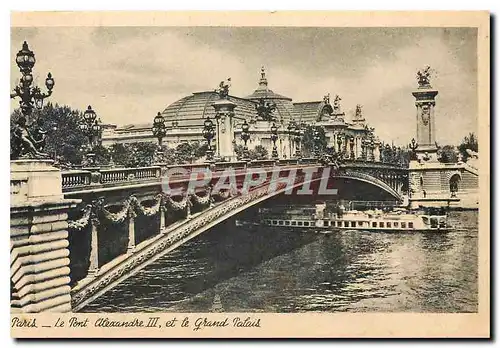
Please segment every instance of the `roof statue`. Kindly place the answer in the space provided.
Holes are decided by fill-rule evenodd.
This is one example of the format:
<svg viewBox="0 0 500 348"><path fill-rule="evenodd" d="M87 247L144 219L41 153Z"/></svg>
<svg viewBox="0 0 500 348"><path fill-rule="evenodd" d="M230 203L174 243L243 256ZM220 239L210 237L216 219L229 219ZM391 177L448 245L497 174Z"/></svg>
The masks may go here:
<svg viewBox="0 0 500 348"><path fill-rule="evenodd" d="M326 104L330 104L330 93L329 93L323 97L323 102Z"/></svg>
<svg viewBox="0 0 500 348"><path fill-rule="evenodd" d="M265 69L263 65L261 68L261 79L265 79Z"/></svg>
<svg viewBox="0 0 500 348"><path fill-rule="evenodd" d="M425 66L423 70L419 70L417 73L417 79L419 86L419 87L423 88L424 87L428 87L432 86L430 85L431 67L429 66Z"/></svg>
<svg viewBox="0 0 500 348"><path fill-rule="evenodd" d="M330 104L330 93L329 93L323 97L323 102L324 104L322 108L320 113L317 115L316 120L318 122L323 120L323 117L329 116L330 118L334 110Z"/></svg>
<svg viewBox="0 0 500 348"><path fill-rule="evenodd" d="M363 118L362 113L362 105L358 104L356 105L355 114L355 119L361 119Z"/></svg>
<svg viewBox="0 0 500 348"><path fill-rule="evenodd" d="M343 100L337 95L336 94L333 105L333 109L335 113L340 113L341 111L340 101Z"/></svg>
<svg viewBox="0 0 500 348"><path fill-rule="evenodd" d="M264 98L260 98L258 104L254 105L258 114L260 119L266 121L273 121L274 119L272 115L272 114L276 108L276 104L273 102L269 102L264 99Z"/></svg>
<svg viewBox="0 0 500 348"><path fill-rule="evenodd" d="M221 81L218 88L216 91L219 95L220 99L228 99L229 93L229 89L231 85L231 78L228 78L227 81Z"/></svg>

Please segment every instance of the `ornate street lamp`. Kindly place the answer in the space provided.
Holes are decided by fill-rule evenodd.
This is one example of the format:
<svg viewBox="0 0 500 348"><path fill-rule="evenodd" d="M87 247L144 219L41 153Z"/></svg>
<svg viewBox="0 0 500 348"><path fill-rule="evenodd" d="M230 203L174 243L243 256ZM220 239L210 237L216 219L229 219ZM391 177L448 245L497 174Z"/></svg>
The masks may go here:
<svg viewBox="0 0 500 348"><path fill-rule="evenodd" d="M19 97L19 102L22 115L17 120L11 136L13 140L13 144L11 154L11 159L17 159L21 157L28 157L42 159L50 156L42 151L46 143L46 131L41 128L41 120L28 124L28 121L32 115L34 108L42 109L43 105L43 100L51 95L55 82L50 72L45 80L45 85L47 89L47 93L43 93L40 88L36 86L32 86L33 80L32 70L36 61L34 52L30 50L26 41L24 41L22 48L16 55L16 63L22 75L20 82L14 89L10 96L11 99Z"/></svg>
<svg viewBox="0 0 500 348"><path fill-rule="evenodd" d="M165 120L163 116L162 116L160 112L158 112L154 119L152 131L154 136L158 139L158 144L160 148L162 147L162 143L163 139L166 135L166 129Z"/></svg>
<svg viewBox="0 0 500 348"><path fill-rule="evenodd" d="M246 120L245 120L241 127L242 131L241 132L241 138L244 142L243 155L243 159L246 160L249 158L248 148L247 145L247 141L248 141L250 137L249 130L249 126Z"/></svg>
<svg viewBox="0 0 500 348"><path fill-rule="evenodd" d="M152 128L153 136L158 139L158 146L155 152L154 157L154 163L163 163L164 160L162 144L163 146L163 139L166 135L166 129L165 120L159 111L154 119Z"/></svg>
<svg viewBox="0 0 500 348"><path fill-rule="evenodd" d="M272 156L273 159L278 159L279 157L276 144L277 138L278 140L277 128L274 122L273 123L270 130L271 132L271 139L273 143Z"/></svg>
<svg viewBox="0 0 500 348"><path fill-rule="evenodd" d="M320 133L318 129L319 128L315 128L313 132L313 136L314 152L314 156L317 158L321 157L320 156L320 140L321 142Z"/></svg>
<svg viewBox="0 0 500 348"><path fill-rule="evenodd" d="M411 158L412 160L416 160L417 158L416 151L419 145L418 144L414 138L412 138L411 143L409 145L409 149L412 150L411 154Z"/></svg>
<svg viewBox="0 0 500 348"><path fill-rule="evenodd" d="M384 160L386 163L390 163L392 160L391 148L389 144L386 144L385 147L384 156Z"/></svg>
<svg viewBox="0 0 500 348"><path fill-rule="evenodd" d="M83 164L87 166L95 166L95 152L94 154L95 139L99 134L101 128L97 119L97 115L90 105L89 105L87 109L83 115L83 122L79 125L82 132L88 139L89 144L88 145L89 152L87 154Z"/></svg>
<svg viewBox="0 0 500 348"><path fill-rule="evenodd" d="M211 142L215 136L214 124L213 124L212 120L210 120L209 116L207 116L204 122L203 136L207 141L207 149L206 153L207 159L208 161L212 161L214 152L212 148Z"/></svg>

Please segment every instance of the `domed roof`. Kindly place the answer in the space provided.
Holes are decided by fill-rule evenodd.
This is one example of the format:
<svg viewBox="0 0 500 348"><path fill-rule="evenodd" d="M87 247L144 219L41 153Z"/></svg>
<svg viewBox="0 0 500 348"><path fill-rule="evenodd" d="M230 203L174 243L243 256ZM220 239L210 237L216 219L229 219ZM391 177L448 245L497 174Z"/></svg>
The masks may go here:
<svg viewBox="0 0 500 348"><path fill-rule="evenodd" d="M214 91L208 91L204 92L196 92L177 101L168 106L162 113L166 121L167 126L190 127L198 128L203 126L204 119L208 116L211 118L215 118L215 109L211 106L215 101L219 100L219 95ZM254 102L233 96L229 96L229 100L237 105L234 110L235 114L235 118L245 119L249 120L256 115Z"/></svg>
<svg viewBox="0 0 500 348"><path fill-rule="evenodd" d="M287 123L293 118L294 107L291 98L284 96L274 92L268 88L268 82L265 73L264 67L261 68L261 76L258 88L250 95L244 98L250 100L257 102L261 99L268 100L272 100L276 105L275 117L280 121Z"/></svg>

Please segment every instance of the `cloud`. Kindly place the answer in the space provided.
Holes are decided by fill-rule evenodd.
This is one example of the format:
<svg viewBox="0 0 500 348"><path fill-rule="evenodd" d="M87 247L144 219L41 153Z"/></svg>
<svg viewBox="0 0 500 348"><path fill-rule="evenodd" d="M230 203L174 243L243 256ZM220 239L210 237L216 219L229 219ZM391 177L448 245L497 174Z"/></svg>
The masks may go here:
<svg viewBox="0 0 500 348"><path fill-rule="evenodd" d="M214 89L220 80L231 77L233 82L231 93L240 96L247 96L257 87L261 65L266 65L270 88L276 92L291 97L294 101L321 100L326 93L340 94L345 112L351 113L357 103L362 104L366 120L377 129L377 134L384 140L406 144L415 134L415 114L414 99L410 92L416 87L415 72L428 63L438 72L432 82L439 91L436 108L436 122L438 129L437 140L442 143L456 143L467 133L477 129L477 90L474 54L469 54L476 42L462 32L442 36L442 30L418 31L412 37L410 29L399 31L373 29L345 30L272 30L189 28L66 28L12 29L11 55L13 60L24 39L36 53L35 77L41 85L48 71L52 72L56 80L52 101L83 110L90 103L104 121L120 124L149 122L156 113L175 101L193 92ZM17 68L14 64L11 68L11 86L20 77ZM469 52L466 60L463 51Z"/></svg>

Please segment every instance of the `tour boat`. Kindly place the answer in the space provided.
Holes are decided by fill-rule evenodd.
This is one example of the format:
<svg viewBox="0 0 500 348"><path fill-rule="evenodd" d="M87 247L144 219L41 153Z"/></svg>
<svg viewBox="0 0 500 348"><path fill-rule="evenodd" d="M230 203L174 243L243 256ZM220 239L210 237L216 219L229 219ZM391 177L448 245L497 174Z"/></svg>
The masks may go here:
<svg viewBox="0 0 500 348"><path fill-rule="evenodd" d="M330 233L343 230L357 230L375 232L445 232L449 230L447 222L447 215L442 211L414 212L398 209L388 212L377 210L359 211L353 210L347 211L325 212L326 204L316 205L315 214L301 214L291 213L275 215L276 214L263 214L259 224L274 227L299 228L301 229L308 228L319 230L320 233ZM240 226L245 222L239 221Z"/></svg>

